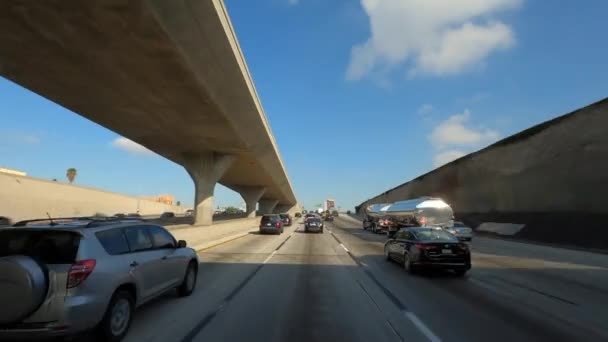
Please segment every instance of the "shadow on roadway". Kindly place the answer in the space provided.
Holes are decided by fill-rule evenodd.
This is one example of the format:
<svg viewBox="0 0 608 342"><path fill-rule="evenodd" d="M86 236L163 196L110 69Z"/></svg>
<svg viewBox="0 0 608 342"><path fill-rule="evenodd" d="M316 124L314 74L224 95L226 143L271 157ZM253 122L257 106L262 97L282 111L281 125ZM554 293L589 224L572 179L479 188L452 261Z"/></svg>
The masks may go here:
<svg viewBox="0 0 608 342"><path fill-rule="evenodd" d="M144 305L136 311L132 330L124 341L138 341L154 335L165 336L175 323L175 318L179 317L180 328L158 341L180 341L197 326L203 331L224 315L233 319L242 320L246 318L247 322L235 321L242 333L241 337L249 335L254 340L281 341L314 341L337 340L357 340L356 336L349 336L348 312L356 309L347 302L338 299L343 291L359 286L352 272L364 269L358 266L323 264L316 260L315 264L253 263L201 262L196 293L191 297L179 298L173 290ZM452 336L454 340L481 341L513 341L522 336L528 336L530 340L569 340L573 333L580 338L586 336L571 325L564 326L571 331L565 335L546 323L537 321L534 317L525 315L508 303L470 281L469 277L459 278L448 272L436 271L425 271L415 275L408 274L398 263L386 261L383 255L367 254L356 259L367 265L371 276L401 305L417 313L431 325L440 336ZM264 282L274 279L274 283L258 284L254 288L274 288L276 280L284 279L285 286L276 294L269 290L258 294L265 299L262 306L250 287L253 282ZM101 341L94 333L78 336L75 341ZM285 327L277 339L264 334L280 325ZM580 272L576 270L562 269L565 276L576 280ZM534 273L524 268L508 268L498 272ZM247 299L253 305L230 307L245 301L242 296L254 296ZM578 303L567 299L562 304L585 309ZM215 316L209 316L216 311L220 303L224 303L224 309ZM327 281L341 273L340 281ZM230 332L230 327L221 327L236 336L239 332ZM266 275L262 277L259 270L263 270ZM483 266L474 270L484 270ZM227 278L235 278L228 283ZM226 341L238 340L227 338Z"/></svg>

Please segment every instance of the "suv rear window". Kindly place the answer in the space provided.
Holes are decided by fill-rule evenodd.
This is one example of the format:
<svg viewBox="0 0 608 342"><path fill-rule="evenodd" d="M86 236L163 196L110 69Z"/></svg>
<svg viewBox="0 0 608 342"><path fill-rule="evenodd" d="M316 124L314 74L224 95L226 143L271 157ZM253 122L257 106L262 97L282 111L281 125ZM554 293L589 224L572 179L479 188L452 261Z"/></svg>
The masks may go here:
<svg viewBox="0 0 608 342"><path fill-rule="evenodd" d="M263 216L261 220L262 223L272 222L276 222L276 221L280 220L280 217L278 216Z"/></svg>
<svg viewBox="0 0 608 342"><path fill-rule="evenodd" d="M80 235L74 232L64 231L37 229L27 229L15 228L0 231L0 257L15 255L24 255L32 257L46 264L69 264L75 261L80 242Z"/></svg>
<svg viewBox="0 0 608 342"><path fill-rule="evenodd" d="M107 253L111 255L115 255L127 253L129 252L129 246L126 237L121 228L117 228L104 231L100 231L95 233L96 236Z"/></svg>

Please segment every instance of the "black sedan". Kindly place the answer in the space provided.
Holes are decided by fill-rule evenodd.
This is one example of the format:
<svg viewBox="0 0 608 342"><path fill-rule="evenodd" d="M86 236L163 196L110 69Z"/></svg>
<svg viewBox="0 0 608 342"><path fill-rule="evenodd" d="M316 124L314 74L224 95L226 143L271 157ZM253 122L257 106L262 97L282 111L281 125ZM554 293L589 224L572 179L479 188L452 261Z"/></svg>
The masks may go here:
<svg viewBox="0 0 608 342"><path fill-rule="evenodd" d="M304 226L305 232L318 232L323 233L323 226L324 228L323 222L320 218L316 217L312 217L314 218L310 218L306 221Z"/></svg>
<svg viewBox="0 0 608 342"><path fill-rule="evenodd" d="M384 249L384 253L387 260L394 260L402 264L406 270L412 273L425 268L431 268L453 270L457 275L462 276L471 268L471 260L469 248L466 244L462 243L453 235L441 229L418 227L402 228L395 234L394 238L389 239L385 244Z"/></svg>

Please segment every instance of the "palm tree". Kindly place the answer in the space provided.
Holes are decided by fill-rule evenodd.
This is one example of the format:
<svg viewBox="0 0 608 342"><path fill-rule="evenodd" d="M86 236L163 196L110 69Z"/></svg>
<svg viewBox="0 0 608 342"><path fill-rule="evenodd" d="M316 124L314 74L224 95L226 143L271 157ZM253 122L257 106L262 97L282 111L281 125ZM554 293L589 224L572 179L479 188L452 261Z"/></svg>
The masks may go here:
<svg viewBox="0 0 608 342"><path fill-rule="evenodd" d="M67 168L66 176L71 184L72 184L77 174L77 170L74 168L69 168L68 170Z"/></svg>

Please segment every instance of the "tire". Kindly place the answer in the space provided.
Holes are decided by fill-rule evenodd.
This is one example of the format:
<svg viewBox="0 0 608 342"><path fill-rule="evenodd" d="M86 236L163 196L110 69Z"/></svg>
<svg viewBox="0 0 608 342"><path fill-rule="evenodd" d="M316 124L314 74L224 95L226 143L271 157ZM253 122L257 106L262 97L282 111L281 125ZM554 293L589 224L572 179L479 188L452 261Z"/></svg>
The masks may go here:
<svg viewBox="0 0 608 342"><path fill-rule="evenodd" d="M321 228L320 233L323 234L324 230L322 229Z"/></svg>
<svg viewBox="0 0 608 342"><path fill-rule="evenodd" d="M178 295L181 297L185 297L190 296L193 292L196 286L197 278L197 269L193 260L188 265L182 284L178 288Z"/></svg>
<svg viewBox="0 0 608 342"><path fill-rule="evenodd" d="M385 258L387 261L391 261L391 257L385 245L384 250L384 254Z"/></svg>
<svg viewBox="0 0 608 342"><path fill-rule="evenodd" d="M413 274L417 273L417 271L416 267L412 264L408 253L404 253L403 262L403 266L406 271L411 274Z"/></svg>
<svg viewBox="0 0 608 342"><path fill-rule="evenodd" d="M118 290L113 296L102 320L97 327L104 341L117 342L122 340L128 332L133 317L134 309L134 300L132 294L125 290Z"/></svg>

